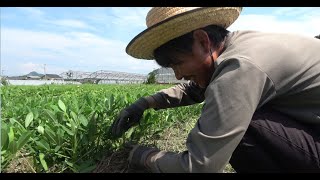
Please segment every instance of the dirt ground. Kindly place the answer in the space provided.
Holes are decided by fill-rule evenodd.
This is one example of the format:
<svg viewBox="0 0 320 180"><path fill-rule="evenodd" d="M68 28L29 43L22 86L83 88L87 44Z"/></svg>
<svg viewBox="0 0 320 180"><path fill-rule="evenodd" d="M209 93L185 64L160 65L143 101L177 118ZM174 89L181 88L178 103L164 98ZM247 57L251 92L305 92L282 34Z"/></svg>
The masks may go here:
<svg viewBox="0 0 320 180"><path fill-rule="evenodd" d="M109 156L106 156L97 166L97 168L91 173L151 173L147 171L139 171L132 169L131 170L127 161L127 158L129 154L128 150L126 153L123 149L122 151L120 151L116 152ZM229 163L224 170L224 173L235 173L235 172Z"/></svg>
<svg viewBox="0 0 320 180"><path fill-rule="evenodd" d="M129 155L129 151L127 150L120 150L122 151L118 151L110 155L105 157L97 166L93 173L149 173L146 171L138 171L130 168L128 163L127 158Z"/></svg>
<svg viewBox="0 0 320 180"><path fill-rule="evenodd" d="M180 124L179 123L170 128L163 132L161 136L153 139L152 140L148 139L149 143L156 144L159 149L162 150L176 152L181 152L186 150L185 143L189 130L193 127L193 120L188 123ZM127 159L129 155L129 150L121 150L108 155L107 154L97 166L93 173L149 173L145 171L137 171L130 168ZM229 163L224 170L224 173L235 173L235 172Z"/></svg>
<svg viewBox="0 0 320 180"><path fill-rule="evenodd" d="M188 133L193 126L195 122L191 121L186 123L180 124L178 123L172 127L163 132L161 136L156 137L149 139L143 139L140 141L155 145L161 150L176 152L181 152L186 150L185 143ZM150 173L145 171L138 171L130 168L127 159L129 155L129 149L124 149L108 154L107 153L103 159L98 163L96 167L91 173ZM22 157L12 162L6 170L1 172L14 173L33 173L37 172L33 169L32 159L29 157L25 157L21 152ZM229 163L228 164L223 172L228 173L233 173L235 172ZM56 172L53 168L51 172Z"/></svg>

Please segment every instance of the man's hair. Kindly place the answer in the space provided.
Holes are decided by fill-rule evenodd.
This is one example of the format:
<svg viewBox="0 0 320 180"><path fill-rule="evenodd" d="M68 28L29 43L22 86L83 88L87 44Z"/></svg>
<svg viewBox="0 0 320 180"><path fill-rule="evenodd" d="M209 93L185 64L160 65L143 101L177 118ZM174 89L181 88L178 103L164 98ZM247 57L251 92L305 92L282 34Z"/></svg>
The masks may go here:
<svg viewBox="0 0 320 180"><path fill-rule="evenodd" d="M317 37L316 35L315 38L320 39L320 33Z"/></svg>
<svg viewBox="0 0 320 180"><path fill-rule="evenodd" d="M193 37L193 31L190 32L174 39L168 42L156 49L155 48L154 55L155 59L158 64L163 67L168 67L173 63L177 61L176 57L178 54L185 53L192 53ZM216 47L215 48L220 46L221 42L222 42L229 32L229 31L222 27L215 25L210 25L200 29L205 30L208 35L210 40L214 43Z"/></svg>

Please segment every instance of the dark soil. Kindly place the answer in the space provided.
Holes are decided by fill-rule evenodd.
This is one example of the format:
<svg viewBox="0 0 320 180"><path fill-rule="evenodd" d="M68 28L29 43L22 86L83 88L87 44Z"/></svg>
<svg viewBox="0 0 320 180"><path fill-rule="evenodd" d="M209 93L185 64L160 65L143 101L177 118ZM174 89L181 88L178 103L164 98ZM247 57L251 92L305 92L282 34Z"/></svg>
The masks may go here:
<svg viewBox="0 0 320 180"><path fill-rule="evenodd" d="M97 165L97 168L92 172L95 173L149 173L146 171L136 170L129 167L129 164L127 160L128 157L130 152L128 149L123 149L118 151L117 151L104 157L101 162Z"/></svg>

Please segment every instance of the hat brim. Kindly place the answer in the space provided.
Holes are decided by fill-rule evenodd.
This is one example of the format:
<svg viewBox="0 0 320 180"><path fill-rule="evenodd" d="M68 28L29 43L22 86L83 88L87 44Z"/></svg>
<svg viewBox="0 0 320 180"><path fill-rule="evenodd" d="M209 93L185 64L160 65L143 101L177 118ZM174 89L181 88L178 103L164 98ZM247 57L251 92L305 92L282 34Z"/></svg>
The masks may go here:
<svg viewBox="0 0 320 180"><path fill-rule="evenodd" d="M169 41L180 36L199 28L205 27L209 25L218 25L222 27L227 28L237 19L240 14L242 7L206 7L204 8L198 8L169 18L155 25L148 28L139 34L133 39L130 42L126 48L126 52L133 57L140 59L150 60L154 59L154 50Z"/></svg>

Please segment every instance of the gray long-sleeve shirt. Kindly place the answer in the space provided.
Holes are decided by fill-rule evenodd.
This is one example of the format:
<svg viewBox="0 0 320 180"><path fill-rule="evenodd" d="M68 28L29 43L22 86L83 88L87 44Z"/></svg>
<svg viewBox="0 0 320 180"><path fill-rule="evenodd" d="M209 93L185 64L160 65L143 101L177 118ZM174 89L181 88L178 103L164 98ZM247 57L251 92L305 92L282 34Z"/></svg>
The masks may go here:
<svg viewBox="0 0 320 180"><path fill-rule="evenodd" d="M256 31L236 31L228 35L224 51L215 62L215 71L212 76L211 81L206 89L202 89L193 83L183 84L164 90L152 96L156 102L158 109L183 106L205 101L201 115L196 124L189 134L186 143L187 151L180 153L167 152L161 151L152 158L151 167L153 172L222 172L229 159L245 133L255 110L267 103L276 109L301 122L320 124L320 41L312 37L308 38L296 35L255 32Z"/></svg>

